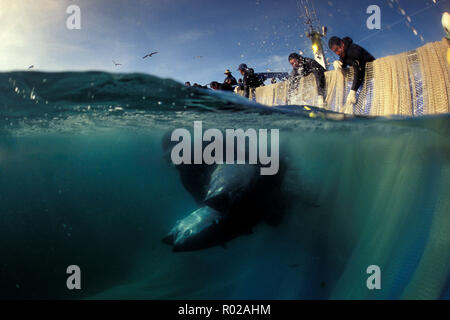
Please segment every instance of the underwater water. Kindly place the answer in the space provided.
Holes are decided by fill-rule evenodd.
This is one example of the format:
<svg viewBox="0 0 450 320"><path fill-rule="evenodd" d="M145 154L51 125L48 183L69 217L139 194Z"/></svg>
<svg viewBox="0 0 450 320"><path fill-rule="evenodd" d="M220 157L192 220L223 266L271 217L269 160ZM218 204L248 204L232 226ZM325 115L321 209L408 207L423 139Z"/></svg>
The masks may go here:
<svg viewBox="0 0 450 320"><path fill-rule="evenodd" d="M288 106L277 109L263 108L235 95L185 87L173 81L140 74L11 72L0 74L0 299L42 298L131 299L450 299L450 119L449 115L418 118L338 118L314 109ZM251 234L232 239L226 246L188 252L172 252L171 247L161 241L176 221L198 208L191 194L184 189L175 166L164 160L161 142L163 135L177 128L193 128L193 122L202 120L204 128L280 129L280 152L287 155L289 166L281 189L289 201L288 207L279 225L258 224ZM82 290L68 290L66 267L77 264L81 270ZM369 290L365 284L368 278L367 267L377 265L381 270L381 290Z"/></svg>

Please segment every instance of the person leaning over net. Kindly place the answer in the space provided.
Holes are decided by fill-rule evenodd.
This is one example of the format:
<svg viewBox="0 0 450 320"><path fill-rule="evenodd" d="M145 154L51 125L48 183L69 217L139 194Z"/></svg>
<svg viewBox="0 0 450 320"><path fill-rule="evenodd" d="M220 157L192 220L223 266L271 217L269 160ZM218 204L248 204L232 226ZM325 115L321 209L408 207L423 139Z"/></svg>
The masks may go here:
<svg viewBox="0 0 450 320"><path fill-rule="evenodd" d="M290 76L293 78L300 77L305 77L312 73L314 74L316 80L318 91L318 106L322 108L326 107L325 101L326 95L325 86L326 82L325 77L325 68L321 66L318 62L310 58L304 57L296 53L291 53L288 58L289 63L292 65L293 69Z"/></svg>
<svg viewBox="0 0 450 320"><path fill-rule="evenodd" d="M356 93L364 81L366 67L366 63L374 61L375 59L368 51L358 45L354 44L352 39L348 37L341 39L337 37L332 37L329 41L329 48L341 58L338 60L334 61L333 65L335 70L342 71L348 66L352 66L354 71L351 90L347 98L344 110L344 113L353 113L353 107L357 102Z"/></svg>
<svg viewBox="0 0 450 320"><path fill-rule="evenodd" d="M243 77L243 84L244 96L249 99L250 91L250 90L254 91L254 89L264 84L261 80L251 67L250 69L246 64L240 64L238 68L238 69Z"/></svg>

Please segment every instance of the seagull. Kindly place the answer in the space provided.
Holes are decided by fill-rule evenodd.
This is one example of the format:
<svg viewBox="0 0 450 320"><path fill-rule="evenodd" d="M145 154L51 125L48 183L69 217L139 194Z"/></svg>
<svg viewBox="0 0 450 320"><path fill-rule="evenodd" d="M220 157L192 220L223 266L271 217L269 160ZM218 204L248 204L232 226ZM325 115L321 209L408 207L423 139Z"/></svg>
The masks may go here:
<svg viewBox="0 0 450 320"><path fill-rule="evenodd" d="M120 66L123 64L117 63L113 60L111 61L113 62L115 66Z"/></svg>
<svg viewBox="0 0 450 320"><path fill-rule="evenodd" d="M157 52L153 52L151 53L146 55L142 58L144 59L148 57L152 57L152 55L159 53Z"/></svg>
<svg viewBox="0 0 450 320"><path fill-rule="evenodd" d="M34 65L32 65L28 67L28 70L32 69L33 67L34 69Z"/></svg>

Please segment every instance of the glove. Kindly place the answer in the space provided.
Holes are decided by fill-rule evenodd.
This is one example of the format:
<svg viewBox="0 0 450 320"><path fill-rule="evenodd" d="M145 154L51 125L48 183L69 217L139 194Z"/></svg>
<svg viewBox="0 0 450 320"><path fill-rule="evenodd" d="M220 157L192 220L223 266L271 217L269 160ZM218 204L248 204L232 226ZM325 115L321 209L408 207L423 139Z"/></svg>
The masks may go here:
<svg viewBox="0 0 450 320"><path fill-rule="evenodd" d="M345 104L344 107L343 113L348 114L353 114L353 105L351 104Z"/></svg>
<svg viewBox="0 0 450 320"><path fill-rule="evenodd" d="M343 63L339 60L337 60L333 62L334 69L340 71L342 71L342 67Z"/></svg>
<svg viewBox="0 0 450 320"><path fill-rule="evenodd" d="M450 39L450 14L447 12L445 12L442 17L442 25L446 34L446 38L449 39Z"/></svg>
<svg viewBox="0 0 450 320"><path fill-rule="evenodd" d="M351 90L347 98L346 103L346 104L350 104L353 105L357 103L356 95L356 91L355 90Z"/></svg>
<svg viewBox="0 0 450 320"><path fill-rule="evenodd" d="M353 114L353 109L354 103L355 105L357 101L356 96L356 92L355 90L351 90L347 98L344 108L344 113L349 114Z"/></svg>

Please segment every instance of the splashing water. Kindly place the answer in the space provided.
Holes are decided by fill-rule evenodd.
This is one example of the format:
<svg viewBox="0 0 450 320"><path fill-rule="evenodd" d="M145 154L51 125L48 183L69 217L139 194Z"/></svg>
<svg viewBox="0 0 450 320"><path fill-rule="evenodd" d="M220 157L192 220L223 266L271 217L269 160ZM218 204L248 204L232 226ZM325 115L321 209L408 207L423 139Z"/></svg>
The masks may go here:
<svg viewBox="0 0 450 320"><path fill-rule="evenodd" d="M348 299L449 298L450 229L449 212L450 163L449 116L413 118L353 118L337 121L311 107L320 116L312 118L299 107L265 108L235 95L185 87L175 82L141 74L16 72L1 74L0 125L0 196L2 207L0 218L0 298L74 298L211 299ZM201 120L205 128L280 129L280 150L288 154L289 168L282 190L289 198L288 210L278 227L260 223L251 235L233 239L227 246L186 253L174 253L160 240L177 220L198 208L191 196L183 187L176 169L163 159L161 140L165 133L178 128L191 128L196 120ZM65 289L68 265L79 265L82 271L83 290L75 292ZM366 270L372 264L381 268L382 290L368 290Z"/></svg>

